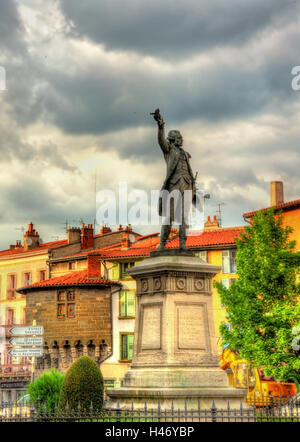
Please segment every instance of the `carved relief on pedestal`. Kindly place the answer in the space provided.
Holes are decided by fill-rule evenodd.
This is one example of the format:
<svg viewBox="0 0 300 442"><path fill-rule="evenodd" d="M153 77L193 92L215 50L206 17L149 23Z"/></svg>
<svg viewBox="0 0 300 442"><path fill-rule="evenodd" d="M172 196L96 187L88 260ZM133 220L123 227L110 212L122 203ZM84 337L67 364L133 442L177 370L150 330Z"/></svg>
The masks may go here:
<svg viewBox="0 0 300 442"><path fill-rule="evenodd" d="M204 291L205 289L205 282L204 278L195 278L194 281L194 289L197 291Z"/></svg>
<svg viewBox="0 0 300 442"><path fill-rule="evenodd" d="M176 288L179 290L184 290L186 287L186 280L187 279L183 278L180 277L176 279Z"/></svg>
<svg viewBox="0 0 300 442"><path fill-rule="evenodd" d="M160 277L155 277L153 280L153 291L160 291L162 288L162 281Z"/></svg>
<svg viewBox="0 0 300 442"><path fill-rule="evenodd" d="M148 279L141 279L141 293L147 292L149 288L149 284Z"/></svg>

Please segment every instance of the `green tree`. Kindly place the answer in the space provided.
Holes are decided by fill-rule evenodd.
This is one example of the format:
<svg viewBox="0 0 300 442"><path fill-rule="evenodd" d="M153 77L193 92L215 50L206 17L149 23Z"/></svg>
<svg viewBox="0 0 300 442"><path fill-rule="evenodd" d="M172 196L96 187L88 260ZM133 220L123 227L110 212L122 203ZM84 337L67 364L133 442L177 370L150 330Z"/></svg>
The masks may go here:
<svg viewBox="0 0 300 442"><path fill-rule="evenodd" d="M27 391L30 395L32 401L37 407L38 403L38 400L40 400L42 410L49 412L53 412L58 405L61 390L64 378L64 375L58 371L51 368L48 372L44 372L43 374L28 385Z"/></svg>
<svg viewBox="0 0 300 442"><path fill-rule="evenodd" d="M247 226L244 233L236 239L237 249L236 257L238 278L228 289L220 283L216 283L222 304L226 306L228 323L232 324L231 331L227 328L226 324L222 324L220 328L223 339L223 344L228 345L230 349L238 350L241 357L262 368L268 376L274 377L279 380L299 379L300 371L300 360L292 347L293 336L292 331L295 326L299 325L300 315L300 305L299 300L300 286L297 282L297 272L300 266L300 260L299 253L293 253L295 242L288 239L292 228L282 226L282 216L275 216L271 208L267 211L260 211L255 215L251 226Z"/></svg>
<svg viewBox="0 0 300 442"><path fill-rule="evenodd" d="M99 367L90 357L82 356L74 362L66 373L60 396L59 405L59 411L66 411L67 404L70 411L78 411L79 407L82 412L89 412L92 405L94 411L99 412L101 411L103 404L103 393L104 389L103 384L103 377Z"/></svg>

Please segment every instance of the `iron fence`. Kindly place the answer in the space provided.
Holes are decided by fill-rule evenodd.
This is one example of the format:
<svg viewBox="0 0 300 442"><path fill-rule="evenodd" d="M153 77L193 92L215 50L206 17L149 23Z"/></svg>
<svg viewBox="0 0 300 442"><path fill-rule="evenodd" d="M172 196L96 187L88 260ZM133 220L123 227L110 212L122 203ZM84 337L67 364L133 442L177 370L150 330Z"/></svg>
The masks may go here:
<svg viewBox="0 0 300 442"><path fill-rule="evenodd" d="M290 398L278 398L275 400L271 395L267 398L260 398L258 403L247 404L241 403L239 408L232 408L229 402L225 408L217 408L213 400L211 407L206 409L201 408L199 401L195 408L190 408L187 401L184 402L182 407L176 408L172 402L169 408L166 408L159 403L154 407L149 407L146 401L141 408L135 407L133 403L127 408L120 407L119 403L114 409L109 409L109 403L106 403L104 408L100 411L95 410L92 403L88 410L83 410L80 404L74 409L69 408L68 404L63 412L56 407L52 410L40 401L24 406L20 406L16 404L12 404L0 407L0 422L130 422L167 422L171 423L182 422L300 422L300 399L298 394L298 397Z"/></svg>

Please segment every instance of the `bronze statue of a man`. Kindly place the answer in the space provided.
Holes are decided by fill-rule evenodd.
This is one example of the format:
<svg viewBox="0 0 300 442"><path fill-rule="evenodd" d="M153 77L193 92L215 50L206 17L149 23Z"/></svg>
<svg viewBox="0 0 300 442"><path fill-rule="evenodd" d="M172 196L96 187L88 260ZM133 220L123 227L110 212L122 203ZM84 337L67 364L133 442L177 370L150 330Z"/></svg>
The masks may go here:
<svg viewBox="0 0 300 442"><path fill-rule="evenodd" d="M171 192L175 190L179 191L181 196L180 200L181 208L176 207L172 198L170 202L169 224L162 224L160 244L157 251L163 251L170 233L172 223L179 224L179 232L180 250L184 251L188 250L185 244L187 235L186 231L188 227L184 214L187 213L187 205L184 204L184 192L188 190L192 192L191 202L195 203L196 197L195 179L189 161L192 156L182 148L183 138L178 130L173 130L169 131L167 139L165 137L165 124L158 108L152 114L158 125L158 142L162 150L167 166L167 174L161 190ZM159 216L165 215L163 211L162 197L160 198L159 205ZM179 213L180 220L176 214Z"/></svg>

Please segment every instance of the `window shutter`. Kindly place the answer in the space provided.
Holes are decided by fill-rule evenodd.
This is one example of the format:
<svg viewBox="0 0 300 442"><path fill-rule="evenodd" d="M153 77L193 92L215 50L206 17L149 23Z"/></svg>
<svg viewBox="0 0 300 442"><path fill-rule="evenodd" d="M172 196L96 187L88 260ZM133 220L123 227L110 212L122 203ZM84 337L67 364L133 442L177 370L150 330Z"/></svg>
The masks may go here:
<svg viewBox="0 0 300 442"><path fill-rule="evenodd" d="M119 280L120 278L120 265L119 263L115 263L113 267L112 268L111 273L112 271L112 279L115 280Z"/></svg>
<svg viewBox="0 0 300 442"><path fill-rule="evenodd" d="M131 360L132 360L133 354L134 335L133 334L131 335L127 335L128 351L128 359Z"/></svg>
<svg viewBox="0 0 300 442"><path fill-rule="evenodd" d="M127 316L135 316L136 308L136 297L135 292L127 292Z"/></svg>
<svg viewBox="0 0 300 442"><path fill-rule="evenodd" d="M126 307L126 292L122 291L120 293L120 316L127 316Z"/></svg>
<svg viewBox="0 0 300 442"><path fill-rule="evenodd" d="M230 259L229 252L227 249L226 251L222 251L222 269L223 273L230 273Z"/></svg>

